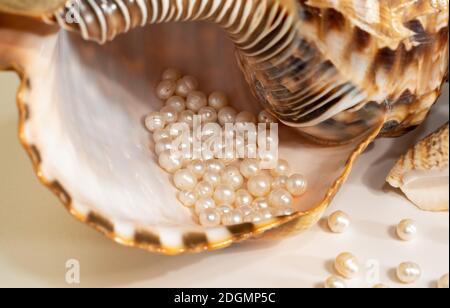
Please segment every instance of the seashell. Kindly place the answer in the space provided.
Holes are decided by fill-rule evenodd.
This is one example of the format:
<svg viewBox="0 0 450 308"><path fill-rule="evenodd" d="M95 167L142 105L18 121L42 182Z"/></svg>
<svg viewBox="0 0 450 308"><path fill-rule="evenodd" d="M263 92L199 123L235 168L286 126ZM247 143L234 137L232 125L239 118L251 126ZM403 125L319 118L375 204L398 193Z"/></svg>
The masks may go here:
<svg viewBox="0 0 450 308"><path fill-rule="evenodd" d="M409 199L420 208L427 211L449 211L449 125L446 124L436 132L424 139L402 156L388 176L387 180L389 184L396 188L400 188Z"/></svg>

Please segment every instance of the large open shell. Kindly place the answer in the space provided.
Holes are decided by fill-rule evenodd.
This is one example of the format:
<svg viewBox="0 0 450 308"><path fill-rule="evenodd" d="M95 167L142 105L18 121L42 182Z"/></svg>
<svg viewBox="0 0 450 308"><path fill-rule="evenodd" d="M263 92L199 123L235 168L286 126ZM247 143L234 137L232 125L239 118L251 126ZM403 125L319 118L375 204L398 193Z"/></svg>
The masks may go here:
<svg viewBox="0 0 450 308"><path fill-rule="evenodd" d="M316 223L348 175L355 160L379 133L385 120L382 113L372 129L346 145L326 147L310 143L293 129L283 128L280 133L281 141L280 155L290 161L296 171L305 174L311 184L308 193L297 201L298 213L288 217L281 217L259 224L249 224L205 229L197 225L188 211L178 203L168 177L156 164L147 133L141 123L143 115L163 104L154 97L154 87L165 65L173 65L199 77L204 90L222 89L229 93L236 107L255 111L259 108L249 93L234 59L234 48L221 32L204 24L162 25L130 33L104 46L84 42L80 37L30 19L0 15L0 69L13 69L19 73L22 81L18 94L18 103L20 114L20 138L31 159L39 179L59 197L71 214L121 244L169 254L217 249L274 230L271 234L284 235L306 229Z"/></svg>

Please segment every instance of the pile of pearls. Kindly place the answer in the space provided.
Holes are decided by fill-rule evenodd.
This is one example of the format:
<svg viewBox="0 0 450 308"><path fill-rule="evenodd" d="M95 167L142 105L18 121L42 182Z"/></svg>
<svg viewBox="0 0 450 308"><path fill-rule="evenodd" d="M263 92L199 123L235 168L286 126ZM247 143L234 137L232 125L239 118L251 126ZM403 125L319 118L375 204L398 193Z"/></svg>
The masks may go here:
<svg viewBox="0 0 450 308"><path fill-rule="evenodd" d="M261 167L261 159L238 159L233 156L228 159L217 159L213 156L194 160L192 156L183 157L172 154L172 147L177 134L174 124L185 123L191 128L189 144L179 146L191 146L194 141L193 127L194 116L199 115L203 123L214 123L223 131L226 123L274 123L275 119L267 112L263 111L257 116L247 111L239 112L230 106L226 95L220 91L208 95L198 90L198 80L191 76L182 76L181 72L175 69L167 69L162 76L162 80L156 89L158 98L166 102L164 107L158 112L152 112L145 119L145 126L152 133L160 167L173 176L173 184L179 190L178 199L185 207L190 208L200 224L206 227L213 227L221 225L233 225L248 222L256 223L280 216L293 215L294 198L304 195L308 184L301 174L292 174L289 163L281 158L273 169L264 171ZM214 132L206 132L203 129L201 139L212 136Z"/></svg>

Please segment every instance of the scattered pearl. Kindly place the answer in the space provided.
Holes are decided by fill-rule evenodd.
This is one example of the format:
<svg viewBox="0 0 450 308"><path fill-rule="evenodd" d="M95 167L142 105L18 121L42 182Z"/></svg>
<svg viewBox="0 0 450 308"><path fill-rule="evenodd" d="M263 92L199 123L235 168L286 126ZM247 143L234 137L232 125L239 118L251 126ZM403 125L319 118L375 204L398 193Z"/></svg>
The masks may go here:
<svg viewBox="0 0 450 308"><path fill-rule="evenodd" d="M349 216L345 213L341 211L336 211L329 216L328 221L328 225L331 231L335 233L342 233L346 230L347 230L350 225L350 220Z"/></svg>
<svg viewBox="0 0 450 308"><path fill-rule="evenodd" d="M165 138L170 138L170 131L167 129L159 129L154 132L153 133L153 139L155 143L157 143L161 140Z"/></svg>
<svg viewBox="0 0 450 308"><path fill-rule="evenodd" d="M385 285L380 283L381 284L377 284L372 287L375 289L389 289L389 286Z"/></svg>
<svg viewBox="0 0 450 308"><path fill-rule="evenodd" d="M191 76L186 76L182 78L176 83L176 88L175 93L179 96L183 97L187 97L189 93L196 90L198 86L198 82L196 78Z"/></svg>
<svg viewBox="0 0 450 308"><path fill-rule="evenodd" d="M251 194L256 197L263 197L269 194L271 189L271 178L267 176L263 175L258 175L250 178L247 185L248 185L248 189Z"/></svg>
<svg viewBox="0 0 450 308"><path fill-rule="evenodd" d="M186 107L189 109L194 112L199 112L200 109L207 106L207 100L206 96L203 92L197 91L196 91L189 93L189 94L186 101Z"/></svg>
<svg viewBox="0 0 450 308"><path fill-rule="evenodd" d="M233 166L228 166L223 170L222 175L222 182L227 185L231 187L235 190L236 190L242 187L244 183L244 179L240 172L238 168Z"/></svg>
<svg viewBox="0 0 450 308"><path fill-rule="evenodd" d="M236 110L231 107L225 107L219 110L218 117L219 123L223 126L228 123L235 123L237 114Z"/></svg>
<svg viewBox="0 0 450 308"><path fill-rule="evenodd" d="M250 178L256 176L260 171L259 162L255 159L245 159L241 162L240 167L240 171L245 178Z"/></svg>
<svg viewBox="0 0 450 308"><path fill-rule="evenodd" d="M264 110L260 112L258 116L258 123L275 123L276 121L275 117L274 117L267 111Z"/></svg>
<svg viewBox="0 0 450 308"><path fill-rule="evenodd" d="M180 71L176 69L172 68L169 68L164 71L162 75L162 80L178 80L182 76Z"/></svg>
<svg viewBox="0 0 450 308"><path fill-rule="evenodd" d="M213 199L209 197L207 198L201 198L196 201L195 206L195 212L198 216L199 215L203 212L208 209L215 208L216 206L216 205Z"/></svg>
<svg viewBox="0 0 450 308"><path fill-rule="evenodd" d="M329 289L342 289L347 288L346 282L341 278L333 275L326 279L324 283L324 288Z"/></svg>
<svg viewBox="0 0 450 308"><path fill-rule="evenodd" d="M146 116L145 121L145 125L147 129L151 132L154 132L158 130L164 129L164 128L166 124L164 118L162 114L158 112L153 112Z"/></svg>
<svg viewBox="0 0 450 308"><path fill-rule="evenodd" d="M270 192L268 199L269 205L273 207L287 207L292 206L293 202L293 198L289 192L287 190L283 189L277 189Z"/></svg>
<svg viewBox="0 0 450 308"><path fill-rule="evenodd" d="M238 113L235 120L236 123L254 123L256 122L256 118L254 114L250 112L246 111L241 111L243 112Z"/></svg>
<svg viewBox="0 0 450 308"><path fill-rule="evenodd" d="M233 204L235 200L236 197L235 192L231 186L220 184L216 189L214 193L214 200L215 200L217 204Z"/></svg>
<svg viewBox="0 0 450 308"><path fill-rule="evenodd" d="M180 170L179 170L175 173L173 178L175 186L176 187L180 190L185 191L190 191L194 189L197 184L197 179L195 175L193 173L186 169L182 169Z"/></svg>
<svg viewBox="0 0 450 308"><path fill-rule="evenodd" d="M230 205L224 204L226 205L222 205L217 208L223 216L224 215L230 213L233 211L233 207Z"/></svg>
<svg viewBox="0 0 450 308"><path fill-rule="evenodd" d="M209 208L202 212L199 217L200 224L205 227L215 227L220 225L221 221L221 215L219 211L218 210L213 208Z"/></svg>
<svg viewBox="0 0 450 308"><path fill-rule="evenodd" d="M171 80L165 80L161 82L157 85L156 92L157 97L163 100L167 100L169 98L173 95L175 91L176 85L175 81Z"/></svg>
<svg viewBox="0 0 450 308"><path fill-rule="evenodd" d="M281 189L279 188L286 189L287 187L288 177L286 176L279 176L274 179L272 183L272 189Z"/></svg>
<svg viewBox="0 0 450 308"><path fill-rule="evenodd" d="M357 277L355 276L359 273L360 265L359 267L359 262L355 256L350 253L345 252L341 254L336 258L334 266L336 270L339 274L345 278L350 279Z"/></svg>
<svg viewBox="0 0 450 308"><path fill-rule="evenodd" d="M190 162L189 162L187 166L187 169L195 175L197 179L201 179L204 175L206 170L206 167L204 163L200 160L194 160Z"/></svg>
<svg viewBox="0 0 450 308"><path fill-rule="evenodd" d="M207 171L209 171L216 172L220 174L225 168L225 164L219 160L216 159L206 160L206 167Z"/></svg>
<svg viewBox="0 0 450 308"><path fill-rule="evenodd" d="M164 138L155 144L155 152L158 156L159 155L165 151L169 151L172 150L173 146L173 140L170 138Z"/></svg>
<svg viewBox="0 0 450 308"><path fill-rule="evenodd" d="M289 164L286 160L280 159L277 164L277 166L273 169L271 171L272 176L276 177L281 176L288 176L290 172L290 168Z"/></svg>
<svg viewBox="0 0 450 308"><path fill-rule="evenodd" d="M220 173L212 171L206 171L203 177L203 180L209 182L214 188L221 184L221 178Z"/></svg>
<svg viewBox="0 0 450 308"><path fill-rule="evenodd" d="M186 123L191 128L193 127L193 123L194 117L195 115L193 111L189 110L185 110L180 113L178 118L180 122Z"/></svg>
<svg viewBox="0 0 450 308"><path fill-rule="evenodd" d="M400 222L397 226L396 231L399 238L404 241L409 241L413 240L416 236L418 231L415 221L414 221L410 219L405 219Z"/></svg>
<svg viewBox="0 0 450 308"><path fill-rule="evenodd" d="M307 182L303 175L297 174L293 174L295 175L290 176L288 180L287 181L286 186L288 190L293 196L298 197L304 194L307 188Z"/></svg>
<svg viewBox="0 0 450 308"><path fill-rule="evenodd" d="M448 289L449 287L449 274L447 274L443 276L438 280L438 288L443 289Z"/></svg>
<svg viewBox="0 0 450 308"><path fill-rule="evenodd" d="M173 108L179 113L185 110L186 109L186 105L185 101L182 97L176 96L172 96L167 100L166 105L167 107L171 107Z"/></svg>
<svg viewBox="0 0 450 308"><path fill-rule="evenodd" d="M244 219L244 217L241 211L239 210L233 210L233 211L229 213L224 215L222 218L222 223L227 226L230 225L234 225L243 223Z"/></svg>
<svg viewBox="0 0 450 308"><path fill-rule="evenodd" d="M199 183L198 183L195 189L195 191L198 197L201 198L211 197L212 196L214 192L214 188L209 182L203 181Z"/></svg>
<svg viewBox="0 0 450 308"><path fill-rule="evenodd" d="M236 199L235 203L237 207L247 207L252 206L253 201L253 197L248 191L244 189L241 189L236 192Z"/></svg>
<svg viewBox="0 0 450 308"><path fill-rule="evenodd" d="M397 276L399 280L403 283L407 284L411 284L417 282L421 277L421 270L420 266L415 263L411 262L405 262L401 264L400 264L397 269Z"/></svg>
<svg viewBox="0 0 450 308"><path fill-rule="evenodd" d="M195 193L191 191L179 191L178 194L178 199L183 205L187 207L191 207L194 206L197 201L197 197Z"/></svg>
<svg viewBox="0 0 450 308"><path fill-rule="evenodd" d="M221 92L213 92L209 97L208 102L210 107L212 107L216 109L217 110L219 110L227 106L228 104L228 99L225 93Z"/></svg>
<svg viewBox="0 0 450 308"><path fill-rule="evenodd" d="M173 173L177 171L182 168L183 163L181 158L177 155L173 155L170 150L165 151L160 154L159 158L159 163L160 167L164 169L165 171L169 173Z"/></svg>
<svg viewBox="0 0 450 308"><path fill-rule="evenodd" d="M176 122L178 118L178 113L176 109L172 107L168 106L164 106L160 111L163 116L166 123L166 124L170 124Z"/></svg>
<svg viewBox="0 0 450 308"><path fill-rule="evenodd" d="M199 110L198 115L201 117L202 123L212 123L217 121L218 116L216 110L212 107L203 107Z"/></svg>
<svg viewBox="0 0 450 308"><path fill-rule="evenodd" d="M267 209L270 207L268 202L266 198L256 198L252 203L252 207L256 210Z"/></svg>

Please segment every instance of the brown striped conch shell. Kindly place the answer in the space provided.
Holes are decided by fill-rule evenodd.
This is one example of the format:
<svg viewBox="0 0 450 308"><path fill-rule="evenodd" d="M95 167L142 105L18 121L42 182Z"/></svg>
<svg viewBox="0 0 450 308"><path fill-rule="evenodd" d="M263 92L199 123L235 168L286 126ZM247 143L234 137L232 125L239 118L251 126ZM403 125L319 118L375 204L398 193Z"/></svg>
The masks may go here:
<svg viewBox="0 0 450 308"><path fill-rule="evenodd" d="M18 71L22 81L18 94L20 118L20 139L31 159L39 179L59 197L71 214L121 244L167 254L175 254L217 249L254 237L287 235L307 229L317 222L349 174L356 159L377 136L397 136L421 124L439 96L448 71L448 0L191 0L0 0L0 68ZM224 90L236 108L256 112L263 108L287 125L281 128L280 156L291 162L293 169L308 178L310 190L295 201L297 213L261 222L214 228L202 228L178 202L169 178L159 167L149 146L149 136L142 124L143 117L164 104L155 97L154 90L163 70L166 66L173 66L199 78L202 91Z"/></svg>
<svg viewBox="0 0 450 308"><path fill-rule="evenodd" d="M400 188L409 199L420 208L427 211L449 211L449 125L447 124L436 132L424 139L402 156L388 176L387 180L389 184L396 188Z"/></svg>

